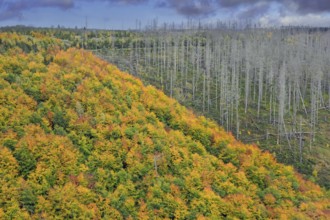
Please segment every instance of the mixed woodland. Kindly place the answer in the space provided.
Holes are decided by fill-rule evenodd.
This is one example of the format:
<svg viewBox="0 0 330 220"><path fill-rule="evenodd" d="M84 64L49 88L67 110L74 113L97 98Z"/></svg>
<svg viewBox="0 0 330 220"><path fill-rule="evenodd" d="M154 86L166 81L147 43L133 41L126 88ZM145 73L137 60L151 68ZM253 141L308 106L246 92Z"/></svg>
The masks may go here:
<svg viewBox="0 0 330 220"><path fill-rule="evenodd" d="M314 32L283 30L251 32L209 30L163 31L134 32L118 31L113 33L108 31L29 29L19 27L12 30L0 31L0 219L245 219L327 219L330 214L329 191L312 182L320 179L319 170L329 168L326 159L319 158L322 153L326 157L329 149L327 120L329 116L329 39L326 32ZM310 181L298 173L305 166L311 166ZM280 160L296 165L294 167L278 163L274 155ZM125 73L109 62L109 60L132 74ZM252 142L256 138L261 147L243 142ZM143 82L154 85L145 86ZM207 119L203 114L214 119Z"/></svg>
<svg viewBox="0 0 330 220"><path fill-rule="evenodd" d="M309 179L330 189L330 128L329 123L330 105L330 31L325 28L309 28L297 27L269 28L265 29L246 25L218 23L214 26L188 24L179 26L167 25L160 26L156 23L143 30L127 31L113 31L78 29L39 29L44 35L61 39L66 47L83 48L116 65L120 69L137 77L146 85L153 85L197 114L211 118L244 143L256 143L261 149L271 152L280 162L292 165ZM16 27L15 31L25 34L30 34L30 28Z"/></svg>

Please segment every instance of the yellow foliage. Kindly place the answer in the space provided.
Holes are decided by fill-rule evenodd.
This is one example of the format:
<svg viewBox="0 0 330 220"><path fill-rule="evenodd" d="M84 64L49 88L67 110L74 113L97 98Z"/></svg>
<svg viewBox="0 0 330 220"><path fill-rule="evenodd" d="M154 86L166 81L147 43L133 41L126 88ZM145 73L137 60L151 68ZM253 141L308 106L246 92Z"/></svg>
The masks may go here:
<svg viewBox="0 0 330 220"><path fill-rule="evenodd" d="M271 194L269 193L264 196L264 201L266 205L273 205L276 201L275 197Z"/></svg>
<svg viewBox="0 0 330 220"><path fill-rule="evenodd" d="M0 158L1 156L0 165L0 183L4 184L6 182L12 180L16 177L18 173L17 168L18 168L18 164L16 160L13 156L9 149L5 147L1 146L0 147Z"/></svg>

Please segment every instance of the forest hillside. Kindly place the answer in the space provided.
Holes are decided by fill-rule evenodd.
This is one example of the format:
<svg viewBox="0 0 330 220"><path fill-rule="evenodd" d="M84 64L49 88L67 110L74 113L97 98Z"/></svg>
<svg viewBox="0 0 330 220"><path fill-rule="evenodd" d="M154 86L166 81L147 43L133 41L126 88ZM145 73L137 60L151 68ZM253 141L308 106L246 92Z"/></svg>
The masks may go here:
<svg viewBox="0 0 330 220"><path fill-rule="evenodd" d="M329 193L315 184L302 178L292 167L277 163L273 156L253 145L242 144L213 121L203 117L198 117L177 102L152 86L145 86L136 78L120 71L114 66L83 50L70 48L65 50L62 41L35 33L28 36L8 33L0 33L0 182L0 219L175 219L325 219L329 218Z"/></svg>
<svg viewBox="0 0 330 220"><path fill-rule="evenodd" d="M256 143L262 150L268 151L281 163L291 165L306 178L326 188L330 189L330 85L330 28L287 27L277 28L239 27L227 25L213 26L203 25L186 27L165 25L129 31L55 28L35 28L20 26L0 28L0 31L19 33L28 36L38 33L52 38L61 39L64 48L72 47L85 49L114 64L121 70L137 77L146 85L154 86L196 113L211 118L227 131L232 133L236 139L248 144ZM32 46L23 45L25 52Z"/></svg>

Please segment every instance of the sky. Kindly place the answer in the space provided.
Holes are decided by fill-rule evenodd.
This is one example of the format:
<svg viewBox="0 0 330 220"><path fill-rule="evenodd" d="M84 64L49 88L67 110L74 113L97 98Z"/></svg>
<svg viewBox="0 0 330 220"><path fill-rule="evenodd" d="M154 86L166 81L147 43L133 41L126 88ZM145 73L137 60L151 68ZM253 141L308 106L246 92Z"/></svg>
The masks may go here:
<svg viewBox="0 0 330 220"><path fill-rule="evenodd" d="M142 27L150 24L155 20L158 24L167 23L180 23L190 21L200 21L203 23L213 23L220 20L225 22L232 21L249 20L264 26L298 25L324 27L330 27L330 0L222 0L0 0L0 26L25 25L39 27L56 27L59 25L63 27L81 28L87 25L88 28L107 29L133 29L139 26L140 23Z"/></svg>

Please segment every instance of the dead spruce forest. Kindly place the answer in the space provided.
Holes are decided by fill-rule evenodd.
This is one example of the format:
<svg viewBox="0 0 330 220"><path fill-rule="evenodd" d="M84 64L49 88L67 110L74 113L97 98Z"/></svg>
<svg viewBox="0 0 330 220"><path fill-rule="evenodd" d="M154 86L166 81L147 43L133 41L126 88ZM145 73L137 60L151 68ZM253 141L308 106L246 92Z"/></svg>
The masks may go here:
<svg viewBox="0 0 330 220"><path fill-rule="evenodd" d="M169 219L325 219L329 218L330 158L330 30L325 28L284 27L271 29L228 26L182 28L164 24L162 28L150 27L143 30L122 31L54 28L6 27L0 29L0 219Z"/></svg>

